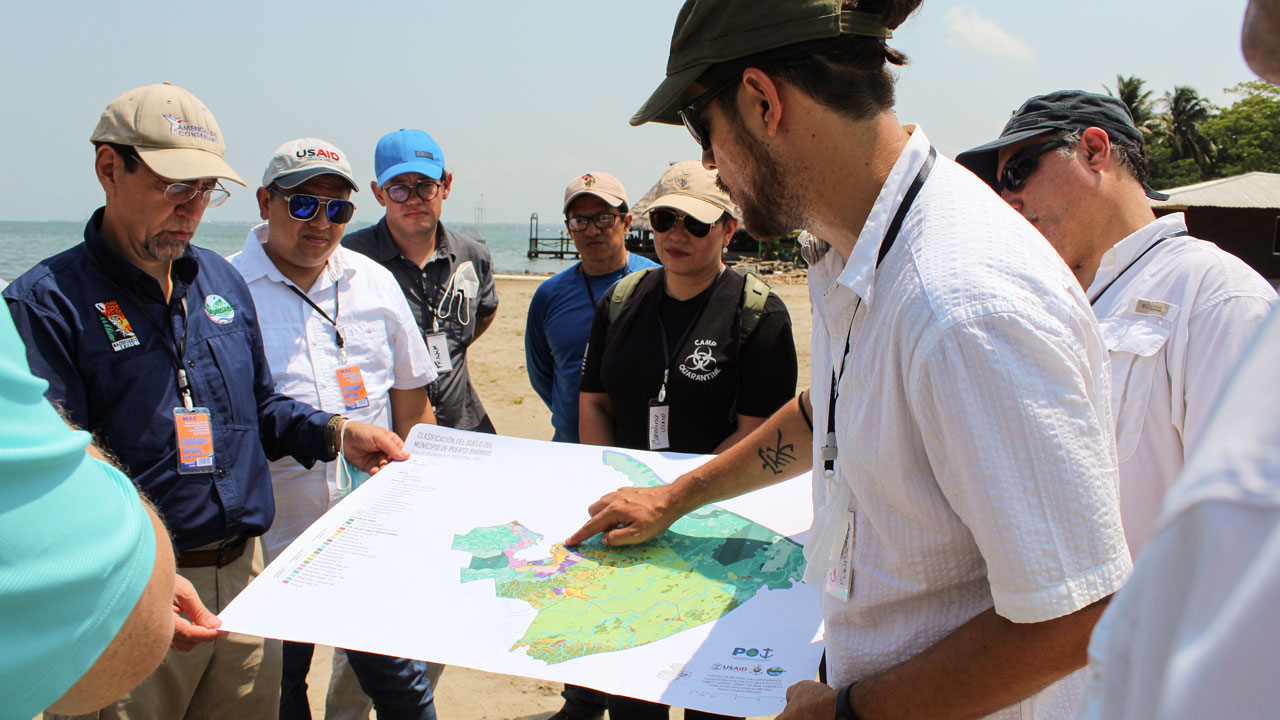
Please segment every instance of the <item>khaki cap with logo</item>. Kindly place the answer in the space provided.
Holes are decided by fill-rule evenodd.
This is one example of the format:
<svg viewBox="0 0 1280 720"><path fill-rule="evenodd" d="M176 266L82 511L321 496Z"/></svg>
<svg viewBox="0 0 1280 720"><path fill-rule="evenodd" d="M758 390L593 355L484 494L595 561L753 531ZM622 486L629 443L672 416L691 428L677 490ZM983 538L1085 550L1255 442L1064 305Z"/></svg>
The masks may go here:
<svg viewBox="0 0 1280 720"><path fill-rule="evenodd" d="M781 1L741 0L687 0L678 15L672 37L665 79L630 120L630 125L639 125L650 121L678 125L682 122L678 115L680 96L712 65L803 42L846 35L858 35L886 39L893 35L877 14L842 8L844 0L789 0Z"/></svg>
<svg viewBox="0 0 1280 720"><path fill-rule="evenodd" d="M567 212L571 204L579 197L587 194L599 197L615 209L628 202L626 192L620 181L610 174L602 172L589 172L574 178L566 188L564 198L563 211Z"/></svg>
<svg viewBox="0 0 1280 720"><path fill-rule="evenodd" d="M352 190L358 192L359 188L344 153L331 143L315 138L300 138L283 143L274 153L263 175L262 187L268 187L274 183L285 189L291 189L319 175L330 174L338 176L348 183Z"/></svg>
<svg viewBox="0 0 1280 720"><path fill-rule="evenodd" d="M647 209L674 208L705 223L713 223L726 212L736 218L740 216L740 212L729 196L715 184L719 173L704 169L700 161L682 161L671 165L659 181L657 188L657 196Z"/></svg>
<svg viewBox="0 0 1280 720"><path fill-rule="evenodd" d="M247 187L247 183L224 161L225 144L214 116L200 100L184 89L169 83L160 83L132 89L112 100L103 112L91 137L91 143L105 142L132 146L149 168L162 177L178 182L206 178L223 178Z"/></svg>

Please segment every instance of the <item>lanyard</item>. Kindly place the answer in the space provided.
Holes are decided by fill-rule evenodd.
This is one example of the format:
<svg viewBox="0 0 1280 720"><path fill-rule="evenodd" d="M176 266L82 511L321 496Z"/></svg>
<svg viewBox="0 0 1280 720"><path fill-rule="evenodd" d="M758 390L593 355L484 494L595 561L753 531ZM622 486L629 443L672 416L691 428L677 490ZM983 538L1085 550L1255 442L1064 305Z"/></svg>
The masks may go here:
<svg viewBox="0 0 1280 720"><path fill-rule="evenodd" d="M93 250L86 245L86 255L97 270L130 299L143 315L148 324L162 337L173 340L161 344L173 360L176 371L177 386L186 410L191 411L194 407L190 385L185 369L185 360L188 334L189 312L185 295L180 301L183 309L183 327L181 340L176 335L176 331L164 329L166 324L156 320L142 299L130 288L120 282L116 276L108 272L100 263Z"/></svg>
<svg viewBox="0 0 1280 720"><path fill-rule="evenodd" d="M336 320L340 312L340 292L335 281L335 312L332 318L306 294L299 290L296 286L286 283L285 286L309 305L335 328L335 342L341 356L341 360L344 366L347 362L347 354L345 350L345 342L340 330L337 325Z"/></svg>
<svg viewBox="0 0 1280 720"><path fill-rule="evenodd" d="M596 303L596 299L591 284L590 278L584 270L582 270L580 264L579 268L581 275L582 275L591 307L595 309Z"/></svg>
<svg viewBox="0 0 1280 720"><path fill-rule="evenodd" d="M667 384L669 379L669 372L677 354L684 346L700 319L709 302L710 297L714 289L714 281L712 287L708 288L691 321L685 329L673 350L668 345L667 336L660 312L657 318L664 360L663 380L657 398L660 403L665 401Z"/></svg>
<svg viewBox="0 0 1280 720"><path fill-rule="evenodd" d="M853 325L861 305L860 297L851 318L849 331L844 348L839 374L833 368L830 388L825 442L821 449L821 453L824 465L824 478L829 481L834 478L835 461L838 455L837 438L835 431L836 409L839 382L843 375L850 350ZM876 270L896 241L906 214L935 165L936 149L931 146L927 157L914 180L904 195L899 207L887 230L876 260L875 266Z"/></svg>
<svg viewBox="0 0 1280 720"><path fill-rule="evenodd" d="M1112 279L1094 298L1090 300L1090 305L1095 305L1112 286L1144 257L1149 252L1166 240L1172 238L1189 235L1186 230L1181 230L1162 237L1150 245Z"/></svg>

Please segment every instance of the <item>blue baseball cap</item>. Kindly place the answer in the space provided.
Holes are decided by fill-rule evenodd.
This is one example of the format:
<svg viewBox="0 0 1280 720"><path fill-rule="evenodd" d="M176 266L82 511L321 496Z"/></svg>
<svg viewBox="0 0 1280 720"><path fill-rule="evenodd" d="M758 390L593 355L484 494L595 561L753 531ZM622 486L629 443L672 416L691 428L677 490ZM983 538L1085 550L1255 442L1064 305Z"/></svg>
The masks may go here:
<svg viewBox="0 0 1280 720"><path fill-rule="evenodd" d="M375 171L377 184L380 188L396 176L407 173L420 173L434 180L441 180L444 173L444 160L442 150L436 141L424 131L401 129L383 136L378 142L375 151Z"/></svg>

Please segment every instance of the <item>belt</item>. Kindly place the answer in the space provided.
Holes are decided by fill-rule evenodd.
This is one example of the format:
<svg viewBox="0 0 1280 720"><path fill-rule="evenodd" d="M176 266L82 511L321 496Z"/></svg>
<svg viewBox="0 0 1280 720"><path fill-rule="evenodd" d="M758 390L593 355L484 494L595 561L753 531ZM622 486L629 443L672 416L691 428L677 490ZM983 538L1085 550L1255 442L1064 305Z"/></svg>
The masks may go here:
<svg viewBox="0 0 1280 720"><path fill-rule="evenodd" d="M225 541L222 545L217 548L208 550L180 551L176 553L177 566L183 568L207 567L212 566L220 568L230 564L241 557L244 553L248 542L248 538L240 537Z"/></svg>

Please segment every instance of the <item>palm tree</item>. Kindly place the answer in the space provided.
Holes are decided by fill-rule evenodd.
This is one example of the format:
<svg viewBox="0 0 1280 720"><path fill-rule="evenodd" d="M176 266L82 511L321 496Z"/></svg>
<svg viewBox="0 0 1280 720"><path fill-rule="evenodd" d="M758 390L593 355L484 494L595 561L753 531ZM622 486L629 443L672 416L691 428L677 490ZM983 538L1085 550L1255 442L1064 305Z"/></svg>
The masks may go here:
<svg viewBox="0 0 1280 720"><path fill-rule="evenodd" d="M1155 131L1156 112L1154 106L1154 102L1151 98L1153 91L1144 90L1145 81L1133 74L1127 78L1117 73L1115 91L1104 86L1108 94L1121 100L1128 108L1135 124L1143 134L1145 140L1150 141Z"/></svg>
<svg viewBox="0 0 1280 720"><path fill-rule="evenodd" d="M1188 86L1176 86L1172 92L1166 92L1161 102L1165 112L1158 117L1160 132L1172 152L1172 160L1191 158L1207 177L1211 167L1216 149L1212 142L1201 132L1200 125L1214 115L1217 109L1207 99L1200 96L1196 90Z"/></svg>

